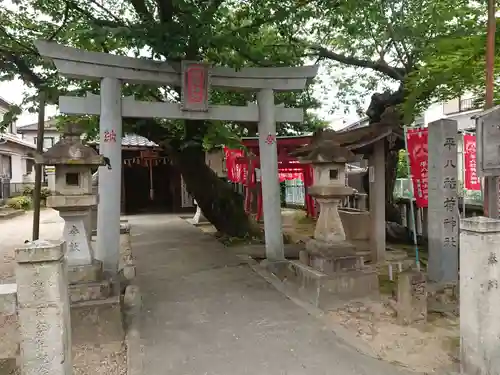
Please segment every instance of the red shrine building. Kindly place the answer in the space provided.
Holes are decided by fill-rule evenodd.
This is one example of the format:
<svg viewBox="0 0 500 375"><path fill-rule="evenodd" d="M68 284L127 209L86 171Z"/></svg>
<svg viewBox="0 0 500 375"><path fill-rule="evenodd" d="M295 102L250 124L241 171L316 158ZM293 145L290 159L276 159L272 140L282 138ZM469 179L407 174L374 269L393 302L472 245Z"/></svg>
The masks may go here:
<svg viewBox="0 0 500 375"><path fill-rule="evenodd" d="M262 219L262 195L260 183L260 161L259 142L258 137L247 137L242 139L242 144L246 150L224 148L225 160L228 181L236 184L240 184L245 187L244 191L245 197L245 210L248 212L256 212L256 220ZM277 137L278 166L279 180L281 182L288 180L302 180L304 184L305 194L305 208L308 216L312 217L316 216L315 204L313 198L307 194L307 188L312 185L313 181L312 167L308 164L301 164L296 157L289 155L295 150L300 147L310 143L311 135Z"/></svg>

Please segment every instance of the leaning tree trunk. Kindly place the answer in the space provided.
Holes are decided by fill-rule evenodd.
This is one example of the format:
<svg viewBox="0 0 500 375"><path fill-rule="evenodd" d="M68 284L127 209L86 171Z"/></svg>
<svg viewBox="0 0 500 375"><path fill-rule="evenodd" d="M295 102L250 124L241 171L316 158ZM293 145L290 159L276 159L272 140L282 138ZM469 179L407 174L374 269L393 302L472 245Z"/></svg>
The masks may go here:
<svg viewBox="0 0 500 375"><path fill-rule="evenodd" d="M208 124L203 121L185 121L185 136L183 142L171 142L172 148L171 153L175 165L180 171L184 179L188 191L194 198L205 216L215 227L221 233L234 237L252 237L261 235L259 228L249 217L245 212L243 198L239 193L235 192L229 184L219 178L213 170L206 164L202 141L207 129Z"/></svg>
<svg viewBox="0 0 500 375"><path fill-rule="evenodd" d="M230 236L237 237L258 236L259 232L258 228L253 221L249 218L244 209L243 197L234 191L229 184L218 178L214 171L206 165L203 150L199 147L193 146L184 148L176 153L175 160L175 164L180 171L183 177L189 192L196 200L204 215L215 227L219 231Z"/></svg>
<svg viewBox="0 0 500 375"><path fill-rule="evenodd" d="M185 121L185 135L180 140L178 134L174 135L165 127L155 121L143 121L140 125L135 120L135 130L138 134L148 138L157 143L163 145L174 166L178 168L182 175L188 191L195 199L206 217L215 227L219 231L227 236L238 237L261 236L261 231L254 221L249 218L244 209L243 198L240 194L234 192L229 184L223 181L206 165L204 152L202 146L203 137L206 131L206 123L202 121Z"/></svg>

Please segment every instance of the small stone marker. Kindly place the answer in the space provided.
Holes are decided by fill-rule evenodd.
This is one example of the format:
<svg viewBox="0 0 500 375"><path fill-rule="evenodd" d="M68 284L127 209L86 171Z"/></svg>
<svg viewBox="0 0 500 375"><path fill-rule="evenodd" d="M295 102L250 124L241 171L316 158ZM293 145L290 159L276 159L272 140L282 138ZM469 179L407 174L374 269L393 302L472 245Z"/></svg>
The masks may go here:
<svg viewBox="0 0 500 375"><path fill-rule="evenodd" d="M16 273L20 343L20 357L22 374L31 375L39 374L68 375L72 374L71 335L70 308L65 252L66 245L64 241L48 241L38 240L30 243L21 248L16 249Z"/></svg>
<svg viewBox="0 0 500 375"><path fill-rule="evenodd" d="M200 206L197 204L196 200L194 200L193 204L197 206L196 212L194 216L191 221L194 225L205 223L209 223L209 221L204 216Z"/></svg>
<svg viewBox="0 0 500 375"><path fill-rule="evenodd" d="M397 320L399 324L403 324L405 325L417 322L424 322L427 318L427 295L425 275L419 271L409 270L401 272L398 276L397 291Z"/></svg>

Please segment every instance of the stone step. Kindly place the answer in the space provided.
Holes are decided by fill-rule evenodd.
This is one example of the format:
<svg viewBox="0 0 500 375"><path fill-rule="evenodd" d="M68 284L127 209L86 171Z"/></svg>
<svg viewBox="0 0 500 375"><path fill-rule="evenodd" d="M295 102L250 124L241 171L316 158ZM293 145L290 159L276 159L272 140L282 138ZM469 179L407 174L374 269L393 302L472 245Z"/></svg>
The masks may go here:
<svg viewBox="0 0 500 375"><path fill-rule="evenodd" d="M71 284L97 282L101 281L103 277L102 262L98 260L93 260L92 264L88 265L78 266L68 266L68 272L69 284Z"/></svg>
<svg viewBox="0 0 500 375"><path fill-rule="evenodd" d="M104 281L73 284L69 286L70 296L70 301L73 305L78 302L91 301L104 300L111 296L112 290L111 283L107 280L102 280Z"/></svg>
<svg viewBox="0 0 500 375"><path fill-rule="evenodd" d="M73 345L90 345L95 346L101 344L107 344L116 342L121 344L124 338L125 334L123 326L123 318L121 310L120 296L114 296L103 300L93 301L83 301L72 304L71 310L72 332L72 339Z"/></svg>

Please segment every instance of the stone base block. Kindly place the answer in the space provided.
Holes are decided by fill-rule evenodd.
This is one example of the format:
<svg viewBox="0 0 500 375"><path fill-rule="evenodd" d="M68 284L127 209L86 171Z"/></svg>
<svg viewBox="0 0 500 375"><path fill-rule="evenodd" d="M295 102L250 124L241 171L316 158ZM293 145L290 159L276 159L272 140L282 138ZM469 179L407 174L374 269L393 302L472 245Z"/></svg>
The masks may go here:
<svg viewBox="0 0 500 375"><path fill-rule="evenodd" d="M348 256L352 256L356 255L356 247L347 241L329 242L312 239L306 242L306 249L310 255L315 255L322 256L327 258L336 257Z"/></svg>
<svg viewBox="0 0 500 375"><path fill-rule="evenodd" d="M0 359L0 374L5 375L16 375L20 374L20 368L18 367L16 358L10 358L8 359Z"/></svg>
<svg viewBox="0 0 500 375"><path fill-rule="evenodd" d="M19 331L17 314L12 314L10 315L0 315L0 360L8 359L12 358L16 358L19 352ZM0 375L4 373L0 371Z"/></svg>
<svg viewBox="0 0 500 375"><path fill-rule="evenodd" d="M108 298L112 293L112 289L111 284L108 280L103 280L105 281L84 283L73 284L69 286L70 297L70 301L72 304L76 302L89 301L104 300Z"/></svg>
<svg viewBox="0 0 500 375"><path fill-rule="evenodd" d="M102 279L103 274L102 269L102 262L98 260L93 260L92 264L79 266L68 266L68 275L69 283L72 284L83 283L96 282Z"/></svg>
<svg viewBox="0 0 500 375"><path fill-rule="evenodd" d="M127 222L129 221L124 222L120 221L120 234L126 234L130 233L131 227L131 225Z"/></svg>
<svg viewBox="0 0 500 375"><path fill-rule="evenodd" d="M120 219L120 233L122 234L131 232L130 231L130 224L128 224L128 220L126 219ZM97 236L97 228L94 228L93 226L91 234L93 236ZM97 226L97 217L96 215L95 222L95 226Z"/></svg>
<svg viewBox="0 0 500 375"><path fill-rule="evenodd" d="M415 322L425 322L427 319L427 300L426 279L425 274L419 271L407 270L398 274L397 289L397 302L396 306L398 323L404 325L411 324Z"/></svg>
<svg viewBox="0 0 500 375"><path fill-rule="evenodd" d="M287 287L295 290L300 298L324 310L332 309L345 302L356 298L378 297L379 287L377 271L369 267L358 270L340 271L333 274L326 274L304 264L299 261L290 261L277 264L272 264L272 267L267 267L269 271L273 272L278 278L284 282Z"/></svg>
<svg viewBox="0 0 500 375"><path fill-rule="evenodd" d="M362 267L360 257L356 256L343 256L326 258L326 257L315 255L311 255L309 258L309 266L322 272L328 274L332 274L344 270L354 270L358 269Z"/></svg>
<svg viewBox="0 0 500 375"><path fill-rule="evenodd" d="M363 266L360 256L356 254L356 247L350 243L345 241L332 243L312 239L306 243L306 250L309 256L306 262L302 263L322 272L328 274L332 274L344 270L352 270L361 269Z"/></svg>
<svg viewBox="0 0 500 375"><path fill-rule="evenodd" d="M125 334L123 327L123 321L121 308L120 297L116 296L104 300L79 302L72 305L71 311L72 333L72 339L73 345L89 345L93 346L107 344L116 342L120 344L123 341Z"/></svg>

